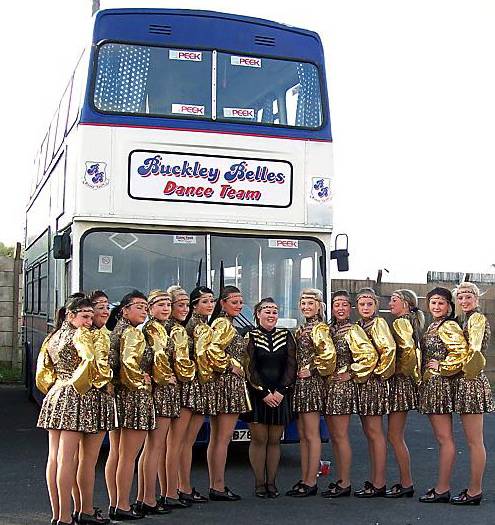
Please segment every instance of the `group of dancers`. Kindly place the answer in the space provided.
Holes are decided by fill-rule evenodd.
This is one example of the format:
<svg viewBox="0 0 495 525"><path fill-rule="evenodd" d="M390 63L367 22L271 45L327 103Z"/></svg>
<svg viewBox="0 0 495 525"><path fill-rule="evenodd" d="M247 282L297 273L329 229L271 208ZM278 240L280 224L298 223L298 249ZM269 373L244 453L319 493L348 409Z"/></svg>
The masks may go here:
<svg viewBox="0 0 495 525"><path fill-rule="evenodd" d="M244 336L232 324L243 308L242 292L234 286L224 286L217 301L211 289L198 285L190 295L179 286L151 291L148 296L136 290L124 296L111 313L108 297L103 291L73 294L57 314L56 328L44 341L37 361L36 385L45 395L37 425L48 430L49 444L46 477L52 512L51 525L63 525L135 520L209 501L236 501L242 498L227 487L224 479L228 447L239 416L250 424L251 436L249 456L255 479L255 496L262 498L279 497L276 478L280 457L280 440L285 426L295 417L300 439L301 478L286 494L293 497L315 496L321 455L320 416L325 416L336 461L337 478L321 495L332 499L351 495L351 451L349 432L351 414L359 414L368 445L371 478L353 495L360 498L414 496L409 453L404 436L408 411L415 409L428 416L439 447L438 481L419 500L426 503L480 504L482 496L482 480L486 459L483 441L483 413L494 410L491 388L483 371L490 330L486 317L478 310L479 290L473 283L461 283L454 292L464 319L456 320L452 292L439 286L428 293L426 303L433 321L423 334L424 315L418 308L418 297L410 290L394 291L388 304L395 319L391 326L379 315L379 298L371 288L360 289L356 299L357 323L351 322L352 305L348 291L336 291L331 298L331 320L326 322L326 308L321 291L311 288L300 291L299 308L304 320L293 335L289 330L277 327L278 307L272 297L264 298L254 307L255 327ZM452 428L452 413L460 414L470 453L470 478L467 488L451 499L450 482L456 452ZM208 452L209 495L200 494L191 484L192 448L206 415L210 421ZM95 466L106 431L111 445L104 473L109 497L109 518L93 505ZM387 438L392 446L399 469L400 481L386 490ZM136 503L129 503L136 458L138 462ZM388 416L388 438L383 431L383 416ZM158 478L161 495L155 497Z"/></svg>

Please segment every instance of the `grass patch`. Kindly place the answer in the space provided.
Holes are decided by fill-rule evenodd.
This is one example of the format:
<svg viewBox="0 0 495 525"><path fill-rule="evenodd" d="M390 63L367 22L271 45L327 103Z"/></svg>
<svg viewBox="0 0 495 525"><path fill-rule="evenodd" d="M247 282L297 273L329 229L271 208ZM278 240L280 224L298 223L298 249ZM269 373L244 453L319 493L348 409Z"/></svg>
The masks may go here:
<svg viewBox="0 0 495 525"><path fill-rule="evenodd" d="M21 382L22 378L22 370L18 368L12 368L4 366L0 366L0 383L4 383Z"/></svg>

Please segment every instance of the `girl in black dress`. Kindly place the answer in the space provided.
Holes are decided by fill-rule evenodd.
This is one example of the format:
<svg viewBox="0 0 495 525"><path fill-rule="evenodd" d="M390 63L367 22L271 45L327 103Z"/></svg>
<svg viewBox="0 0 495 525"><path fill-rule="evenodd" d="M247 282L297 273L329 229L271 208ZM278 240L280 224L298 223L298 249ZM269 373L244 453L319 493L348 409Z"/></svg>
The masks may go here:
<svg viewBox="0 0 495 525"><path fill-rule="evenodd" d="M278 307L271 297L261 300L255 307L255 320L258 327L249 333L247 352L249 360L248 369L249 387L253 410L246 418L250 423L251 439L249 451L250 462L255 476L255 495L263 498L267 497L274 498L279 495L275 483L280 457L280 441L285 426L290 422L291 416L288 387L294 383L296 378L296 346L294 338L288 330L275 327L278 320Z"/></svg>

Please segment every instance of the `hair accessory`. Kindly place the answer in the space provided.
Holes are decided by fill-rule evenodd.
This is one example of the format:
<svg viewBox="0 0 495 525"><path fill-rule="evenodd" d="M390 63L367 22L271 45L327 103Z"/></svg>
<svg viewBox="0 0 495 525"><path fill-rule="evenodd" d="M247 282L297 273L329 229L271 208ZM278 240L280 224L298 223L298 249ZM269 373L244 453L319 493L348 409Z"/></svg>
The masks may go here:
<svg viewBox="0 0 495 525"><path fill-rule="evenodd" d="M167 300L171 301L171 297L169 293L163 290L159 289L155 289L150 292L147 299L148 303L148 306L151 306L157 302L161 300Z"/></svg>

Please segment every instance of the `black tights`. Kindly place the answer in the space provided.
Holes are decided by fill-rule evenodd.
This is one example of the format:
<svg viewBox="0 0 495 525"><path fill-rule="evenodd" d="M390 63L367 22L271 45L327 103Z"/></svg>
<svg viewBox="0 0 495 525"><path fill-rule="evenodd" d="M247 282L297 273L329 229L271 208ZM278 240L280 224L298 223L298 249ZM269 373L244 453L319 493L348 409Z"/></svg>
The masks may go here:
<svg viewBox="0 0 495 525"><path fill-rule="evenodd" d="M255 487L267 485L274 487L280 459L280 441L284 429L282 425L268 425L257 423L250 424L251 438L249 453L250 462L255 476Z"/></svg>

